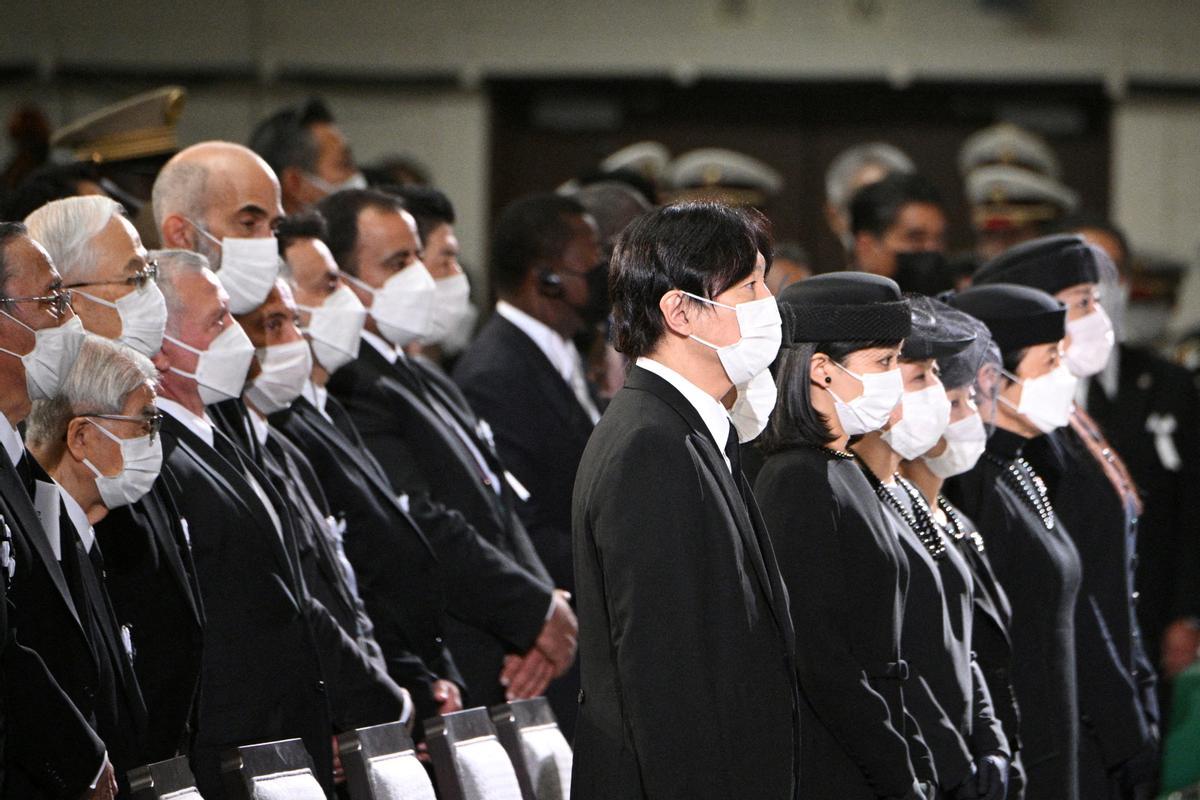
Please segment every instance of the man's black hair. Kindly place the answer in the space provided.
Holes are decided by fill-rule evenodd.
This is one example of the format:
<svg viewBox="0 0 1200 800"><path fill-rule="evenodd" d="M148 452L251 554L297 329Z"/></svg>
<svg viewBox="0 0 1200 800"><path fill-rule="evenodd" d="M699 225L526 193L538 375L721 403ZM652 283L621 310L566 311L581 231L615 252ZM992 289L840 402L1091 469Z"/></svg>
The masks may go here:
<svg viewBox="0 0 1200 800"><path fill-rule="evenodd" d="M516 291L530 271L560 258L575 231L571 223L571 217L586 215L584 207L576 199L552 193L540 193L521 197L511 203L502 211L493 232L491 256L491 276L495 290L501 295Z"/></svg>
<svg viewBox="0 0 1200 800"><path fill-rule="evenodd" d="M327 230L324 240L340 269L354 276L358 274L357 262L354 256L358 237L358 218L362 211L369 208L398 212L404 209L403 200L394 195L372 189L351 189L337 192L323 198L317 205L318 212L324 217Z"/></svg>
<svg viewBox="0 0 1200 800"><path fill-rule="evenodd" d="M904 206L915 203L928 204L943 208L943 202L940 194L930 181L920 176L913 174L894 173L879 181L864 186L855 193L849 206L852 233L868 232L881 238L896 222Z"/></svg>
<svg viewBox="0 0 1200 800"><path fill-rule="evenodd" d="M310 129L314 124L335 122L333 114L322 99L311 98L303 104L282 109L258 124L251 135L248 146L263 158L278 176L284 168L293 167L309 172L315 171L319 151Z"/></svg>

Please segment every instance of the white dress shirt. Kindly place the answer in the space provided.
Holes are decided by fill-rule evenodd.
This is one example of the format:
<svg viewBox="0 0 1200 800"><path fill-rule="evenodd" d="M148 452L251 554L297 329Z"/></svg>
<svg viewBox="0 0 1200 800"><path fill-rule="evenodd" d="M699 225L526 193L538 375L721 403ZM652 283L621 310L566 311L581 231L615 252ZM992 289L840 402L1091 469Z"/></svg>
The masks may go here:
<svg viewBox="0 0 1200 800"><path fill-rule="evenodd" d="M728 439L731 422L727 411L720 402L672 369L658 362L644 356L637 359L636 365L659 376L677 389L695 409L710 432L727 466L732 472L732 468L724 449Z"/></svg>
<svg viewBox="0 0 1200 800"><path fill-rule="evenodd" d="M316 385L312 380L308 380L302 390L301 394L328 422L332 423L333 421L326 409L328 394L326 387Z"/></svg>
<svg viewBox="0 0 1200 800"><path fill-rule="evenodd" d="M544 323L504 300L499 300L496 305L496 312L514 325L532 340L571 389L576 398L594 425L600 419L600 413L589 393L581 357L573 342L563 337Z"/></svg>
<svg viewBox="0 0 1200 800"><path fill-rule="evenodd" d="M86 552L91 552L95 539L95 533L94 528L88 519L85 511L75 498L56 482L63 505L67 512L68 517L72 523Z"/></svg>
<svg viewBox="0 0 1200 800"><path fill-rule="evenodd" d="M23 455L24 445L20 432L9 422L8 417L0 413L0 440L11 462L15 466Z"/></svg>

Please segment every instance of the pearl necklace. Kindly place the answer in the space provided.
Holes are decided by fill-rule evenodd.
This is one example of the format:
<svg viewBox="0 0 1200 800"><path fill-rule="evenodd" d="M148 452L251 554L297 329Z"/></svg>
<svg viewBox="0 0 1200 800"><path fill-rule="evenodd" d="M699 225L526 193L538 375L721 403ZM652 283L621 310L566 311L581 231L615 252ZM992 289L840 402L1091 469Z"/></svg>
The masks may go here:
<svg viewBox="0 0 1200 800"><path fill-rule="evenodd" d="M944 513L949 523L948 533L954 541L961 541L965 538L969 538L978 552L983 553L985 549L982 535L977 530L965 532L962 517L940 493L936 499L937 505Z"/></svg>
<svg viewBox="0 0 1200 800"><path fill-rule="evenodd" d="M859 460L860 467L880 499L896 511L918 538L931 557L936 560L945 556L945 543L923 500L917 497L915 491L902 477L894 473L893 477L913 503L913 512L909 511L863 462Z"/></svg>
<svg viewBox="0 0 1200 800"><path fill-rule="evenodd" d="M1046 529L1051 531L1056 527L1053 507L1047 495L1045 484L1023 457L1007 462L985 451L985 457L1001 468L1003 478L1018 495L1024 497L1028 504L1040 518Z"/></svg>

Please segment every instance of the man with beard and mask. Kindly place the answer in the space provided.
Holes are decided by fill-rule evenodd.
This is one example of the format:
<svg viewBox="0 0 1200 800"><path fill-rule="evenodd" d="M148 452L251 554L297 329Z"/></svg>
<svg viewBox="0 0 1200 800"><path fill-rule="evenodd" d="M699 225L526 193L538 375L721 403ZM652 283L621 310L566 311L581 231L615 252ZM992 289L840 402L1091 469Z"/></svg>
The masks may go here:
<svg viewBox="0 0 1200 800"><path fill-rule="evenodd" d="M854 269L893 278L903 291L932 295L952 287L953 281L946 266L945 251L946 218L940 194L925 178L911 174L894 174L859 189L850 202L851 229L854 237Z"/></svg>
<svg viewBox="0 0 1200 800"><path fill-rule="evenodd" d="M596 225L577 200L554 194L537 194L516 200L503 211L493 233L491 270L492 284L499 298L494 313L456 365L454 377L477 415L490 423L499 455L528 494L517 508L532 541L556 586L574 592L571 546L571 497L580 458L600 414L573 336L607 317L607 265L603 264ZM578 679L575 671L551 686L548 695L567 734L573 733Z"/></svg>
<svg viewBox="0 0 1200 800"><path fill-rule="evenodd" d="M1175 620L1200 615L1200 543L1195 534L1195 521L1200 518L1200 494L1193 489L1200 484L1200 399L1190 371L1154 353L1152 349L1125 341L1125 315L1133 277L1130 251L1123 233L1108 220L1077 218L1064 227L1105 251L1116 265L1119 286L1102 286L1104 308L1111 315L1117 343L1113 355L1100 371L1081 383L1077 402L1095 419L1112 445L1122 455L1140 492L1144 507L1138 526L1157 535L1139 537L1137 544L1137 611L1148 654L1158 653L1164 632Z"/></svg>
<svg viewBox="0 0 1200 800"><path fill-rule="evenodd" d="M5 519L0 528L0 584L5 590L0 616L3 627L3 703L0 718L8 734L4 739L3 770L5 798L83 798L87 800L109 800L118 788L105 744L96 734L97 665L61 565L42 526L32 499L34 457L26 452L17 426L25 421L33 401L55 396L76 358L84 333L69 305L69 296L44 249L31 240L20 223L0 223L0 378L0 515Z"/></svg>
<svg viewBox="0 0 1200 800"><path fill-rule="evenodd" d="M200 668L203 613L187 538L187 527L165 482L157 481L149 492L136 501L113 508L95 525L96 537L105 556L106 583L119 622L135 633L133 664L145 699L148 716L145 744L146 762L160 761L187 751ZM160 351L167 314L165 302L155 280L157 272L153 257L146 252L135 229L114 200L96 196L65 198L43 206L26 219L31 233L50 253L72 293L73 307L87 331L127 345L148 358Z"/></svg>
<svg viewBox="0 0 1200 800"><path fill-rule="evenodd" d="M1065 365L1068 372L1052 391L1066 393L1068 414L1054 420L1060 427L1045 426L1024 447L1024 456L1044 481L1048 499L1077 549L1082 565L1082 582L1075 610L1075 637L1080 730L1078 758L1080 797L1134 800L1151 796L1157 770L1159 738L1155 673L1143 647L1135 609L1134 565L1136 541L1141 535L1156 537L1159 531L1138 528L1142 507L1138 489L1119 454L1109 445L1095 421L1080 406L1071 404L1077 380L1100 373L1111 355L1115 337L1099 296L1099 285L1115 281L1115 267L1105 253L1074 234L1041 237L1013 247L974 274L974 285L1016 284L1052 293L1066 308Z"/></svg>
<svg viewBox="0 0 1200 800"><path fill-rule="evenodd" d="M331 111L323 101L317 98L311 98L303 104L282 109L259 123L251 134L248 146L260 155L275 172L281 184L283 207L289 215L310 209L325 196L344 189L361 189L367 187L367 182L358 168L347 140L339 128Z"/></svg>
<svg viewBox="0 0 1200 800"><path fill-rule="evenodd" d="M298 517L291 494L282 495L274 474L269 474L214 423L210 408L243 393L256 348L229 312L229 298L201 255L179 250L158 252L161 286L169 311L163 348L154 358L161 376L158 406L164 413L162 432L166 465L161 480L169 482L182 514L189 520L190 540L206 616L197 730L191 753L192 768L204 797L224 798L220 778L220 756L228 748L249 742L302 738L326 792L334 791L333 738L336 732L400 719L411 706L406 692L394 684L306 587L304 567L296 550Z"/></svg>
<svg viewBox="0 0 1200 800"><path fill-rule="evenodd" d="M318 206L327 223L326 243L348 284L369 313L356 359L338 369L327 382L329 392L343 404L396 491L417 516L438 505L460 512L472 529L514 561L514 575L542 588L505 610L510 624L507 635L480 629L455 618L447 622L447 638L466 683L471 703L491 705L515 697L514 686L529 686L539 695L551 678L564 674L574 660L577 624L564 591L555 589L516 510L527 493L497 455L488 423L477 418L456 386L440 373L405 355L402 347L430 333L435 283L419 259L421 247L415 222L398 197L373 190L348 190L328 197Z"/></svg>

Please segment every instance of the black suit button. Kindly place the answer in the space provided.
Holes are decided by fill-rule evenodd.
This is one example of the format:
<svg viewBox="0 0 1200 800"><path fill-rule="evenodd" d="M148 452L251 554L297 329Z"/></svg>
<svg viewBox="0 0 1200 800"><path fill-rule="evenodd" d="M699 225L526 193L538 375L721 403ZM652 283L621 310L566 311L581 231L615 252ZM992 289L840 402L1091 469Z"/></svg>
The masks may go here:
<svg viewBox="0 0 1200 800"><path fill-rule="evenodd" d="M585 700L585 691L581 688L578 694L577 699L578 704L583 704Z"/></svg>
<svg viewBox="0 0 1200 800"><path fill-rule="evenodd" d="M315 686L315 691L320 694L325 694L326 690L326 686L324 680L317 680Z"/></svg>
<svg viewBox="0 0 1200 800"><path fill-rule="evenodd" d="M1131 599L1132 603L1136 606L1138 604L1140 596L1140 591L1135 591L1131 595Z"/></svg>

